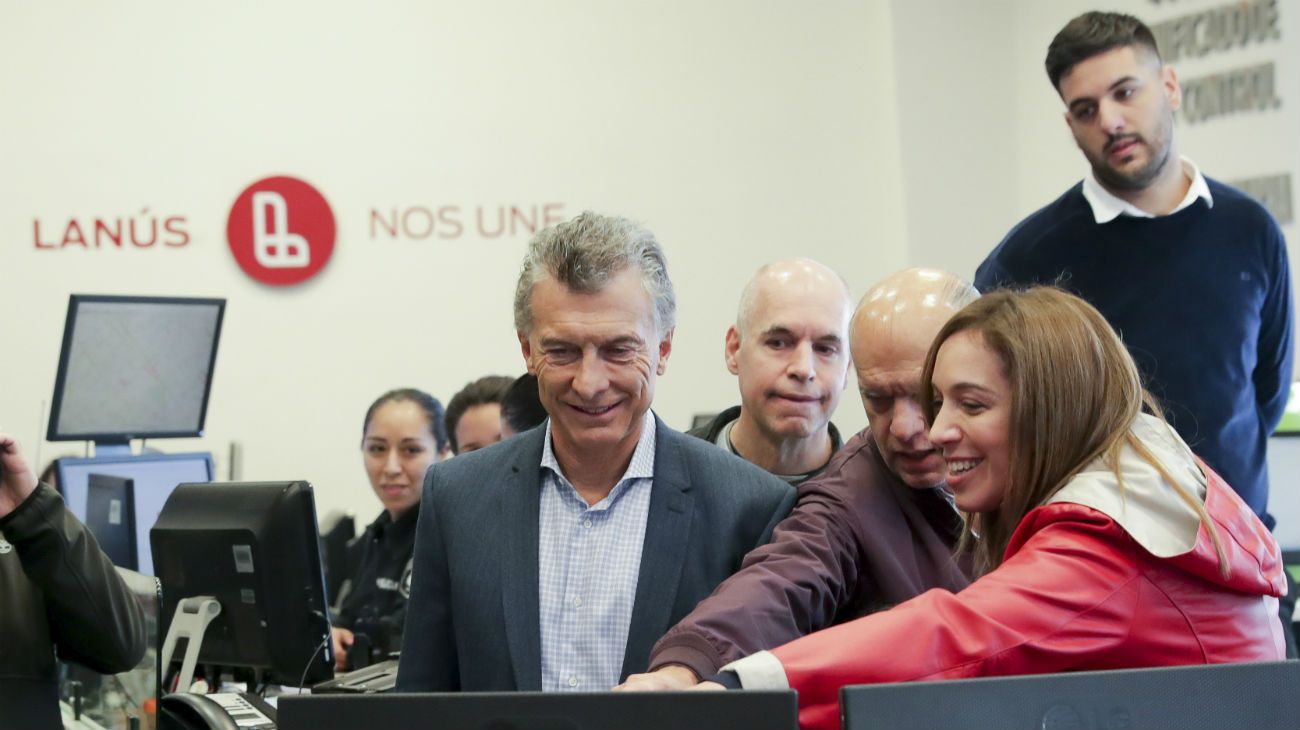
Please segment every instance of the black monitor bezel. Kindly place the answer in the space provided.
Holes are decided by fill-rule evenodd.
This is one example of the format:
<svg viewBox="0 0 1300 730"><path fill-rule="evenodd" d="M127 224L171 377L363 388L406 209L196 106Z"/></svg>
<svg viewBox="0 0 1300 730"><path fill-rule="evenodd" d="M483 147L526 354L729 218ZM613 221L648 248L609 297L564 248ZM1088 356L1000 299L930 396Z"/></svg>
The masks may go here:
<svg viewBox="0 0 1300 730"><path fill-rule="evenodd" d="M46 441L91 441L103 444L128 443L131 439L199 437L203 436L227 299L220 298L163 297L155 296L79 294L71 294L65 321L59 361L46 436ZM174 305L217 306L217 315L197 426L197 430L171 431L130 431L81 433L60 432L58 426L71 351L72 335L81 303L160 304Z"/></svg>
<svg viewBox="0 0 1300 730"><path fill-rule="evenodd" d="M125 526L128 537L129 558L126 564L114 561L113 565L138 572L140 568L139 548L137 538L134 478L117 476L112 474L90 473L87 477L87 491L86 526L103 550L104 543L103 536L96 532L91 517L91 507L90 496L93 490L95 478L114 480L123 487L123 507L125 514L122 522ZM105 556L109 555L106 549Z"/></svg>

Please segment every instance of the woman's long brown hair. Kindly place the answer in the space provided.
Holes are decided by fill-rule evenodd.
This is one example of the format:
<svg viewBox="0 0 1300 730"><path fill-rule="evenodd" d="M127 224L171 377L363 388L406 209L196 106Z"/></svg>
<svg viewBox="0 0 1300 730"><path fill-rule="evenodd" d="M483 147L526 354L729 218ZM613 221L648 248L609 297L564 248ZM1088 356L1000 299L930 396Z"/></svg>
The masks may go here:
<svg viewBox="0 0 1300 730"><path fill-rule="evenodd" d="M940 330L927 355L922 378L922 405L928 422L933 424L936 412L932 378L938 351L947 338L961 331L979 332L985 346L999 357L1011 388L1009 480L1002 503L993 511L968 515L958 551L973 549L977 569L981 574L999 566L1016 525L1035 507L1040 506L1090 463L1100 459L1112 470L1124 489L1118 461L1125 445L1151 464L1199 516L1215 546L1223 576L1228 576L1228 562L1217 531L1199 499L1178 484L1161 462L1130 431L1144 404L1153 415L1163 417L1154 399L1143 389L1137 367L1118 336L1094 306L1055 287L1038 287L1023 291L998 291L985 295L960 311Z"/></svg>

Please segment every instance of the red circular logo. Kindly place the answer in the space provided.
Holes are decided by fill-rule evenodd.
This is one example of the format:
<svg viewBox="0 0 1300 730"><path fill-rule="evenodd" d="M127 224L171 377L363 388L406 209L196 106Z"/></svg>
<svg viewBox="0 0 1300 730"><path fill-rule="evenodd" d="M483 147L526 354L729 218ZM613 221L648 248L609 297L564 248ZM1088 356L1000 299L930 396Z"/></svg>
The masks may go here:
<svg viewBox="0 0 1300 730"><path fill-rule="evenodd" d="M228 244L236 261L247 275L262 283L275 286L295 285L314 277L329 260L334 249L336 228L331 208L319 191L304 181L289 176L276 176L259 180L248 187L239 195L230 212L227 227Z"/></svg>

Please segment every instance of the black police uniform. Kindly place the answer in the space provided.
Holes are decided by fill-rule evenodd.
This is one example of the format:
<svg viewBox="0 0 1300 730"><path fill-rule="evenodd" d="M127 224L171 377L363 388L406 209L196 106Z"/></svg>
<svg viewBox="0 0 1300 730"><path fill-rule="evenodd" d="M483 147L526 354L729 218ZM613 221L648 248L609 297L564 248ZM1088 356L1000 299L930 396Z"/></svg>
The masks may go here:
<svg viewBox="0 0 1300 730"><path fill-rule="evenodd" d="M349 576L340 591L340 605L335 614L334 625L351 630L356 637L353 647L348 653L348 669L357 669L387 658L400 650L407 601L410 593L411 567L419 507L418 503L394 520L385 509L348 548Z"/></svg>

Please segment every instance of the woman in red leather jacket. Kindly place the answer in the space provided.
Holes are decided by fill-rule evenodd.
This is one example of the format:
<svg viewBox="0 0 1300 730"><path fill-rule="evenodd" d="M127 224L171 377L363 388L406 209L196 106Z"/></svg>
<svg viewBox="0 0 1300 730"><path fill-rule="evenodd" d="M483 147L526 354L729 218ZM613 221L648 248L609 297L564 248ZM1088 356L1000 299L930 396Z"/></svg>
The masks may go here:
<svg viewBox="0 0 1300 730"><path fill-rule="evenodd" d="M1198 459L1163 419L1141 412L1144 402L1153 407L1128 352L1101 315L1083 300L1051 287L1019 292L994 292L965 307L941 330L929 352L922 385L933 442L943 450L949 469L948 485L968 520L961 548L972 550L982 577L957 595L937 588L890 610L837 626L726 666L746 688L797 688L802 728L839 728L838 690L843 685L1135 667L1273 660L1285 658L1276 601L1285 591L1279 550L1269 532L1223 480Z"/></svg>

